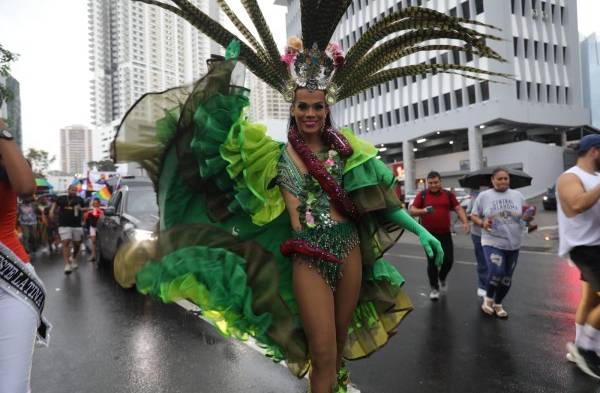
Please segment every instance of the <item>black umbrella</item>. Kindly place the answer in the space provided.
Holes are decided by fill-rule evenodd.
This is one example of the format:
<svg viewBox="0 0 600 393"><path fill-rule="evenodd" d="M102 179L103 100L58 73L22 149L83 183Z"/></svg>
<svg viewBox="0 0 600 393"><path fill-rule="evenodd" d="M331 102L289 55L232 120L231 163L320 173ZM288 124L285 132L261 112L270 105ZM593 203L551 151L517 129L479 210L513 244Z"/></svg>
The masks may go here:
<svg viewBox="0 0 600 393"><path fill-rule="evenodd" d="M475 189L484 186L489 187L493 187L491 181L492 172L494 171L495 167L487 167L482 169L472 172L459 179L459 184L463 187ZM532 181L532 177L526 173L522 171L514 169L507 169L510 177L510 188L515 189L530 186Z"/></svg>

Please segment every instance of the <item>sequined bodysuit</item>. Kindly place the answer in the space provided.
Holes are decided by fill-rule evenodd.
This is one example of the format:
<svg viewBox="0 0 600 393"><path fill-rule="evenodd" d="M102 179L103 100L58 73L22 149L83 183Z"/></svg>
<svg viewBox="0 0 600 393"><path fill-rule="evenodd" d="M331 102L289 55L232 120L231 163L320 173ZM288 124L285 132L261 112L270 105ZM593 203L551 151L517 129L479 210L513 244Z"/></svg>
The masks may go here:
<svg viewBox="0 0 600 393"><path fill-rule="evenodd" d="M280 187L289 192L299 200L298 212L302 230L294 232L294 238L303 240L311 244L335 255L341 260L345 259L353 248L359 244L359 239L356 227L351 221L336 221L331 215L331 203L328 195L321 187L317 180L308 173L304 174L299 170L288 151L284 147L278 166L277 182ZM335 290L336 282L342 275L342 266L316 258L310 258L296 254L299 259L318 269L321 274L330 287ZM342 184L343 178L344 161L335 150L325 150L314 153L338 184Z"/></svg>

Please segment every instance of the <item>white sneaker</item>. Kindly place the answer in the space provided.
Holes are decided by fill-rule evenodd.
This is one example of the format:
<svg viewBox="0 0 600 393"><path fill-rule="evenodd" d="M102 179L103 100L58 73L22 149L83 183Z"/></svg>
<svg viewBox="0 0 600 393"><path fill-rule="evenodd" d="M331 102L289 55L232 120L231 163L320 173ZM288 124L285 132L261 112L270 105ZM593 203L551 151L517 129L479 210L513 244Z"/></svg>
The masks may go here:
<svg viewBox="0 0 600 393"><path fill-rule="evenodd" d="M480 297L485 297L487 293L487 291L481 288L478 288L477 291L477 296Z"/></svg>
<svg viewBox="0 0 600 393"><path fill-rule="evenodd" d="M71 274L72 270L71 264L69 263L70 264L65 264L64 271L64 273L68 275L69 274Z"/></svg>
<svg viewBox="0 0 600 393"><path fill-rule="evenodd" d="M436 289L431 289L429 296L430 300L435 301L437 301L439 299L440 295L438 290Z"/></svg>
<svg viewBox="0 0 600 393"><path fill-rule="evenodd" d="M78 268L78 264L76 260L71 256L69 259L72 270L74 270Z"/></svg>
<svg viewBox="0 0 600 393"><path fill-rule="evenodd" d="M445 293L447 292L448 286L446 281L439 281L440 288L440 292Z"/></svg>

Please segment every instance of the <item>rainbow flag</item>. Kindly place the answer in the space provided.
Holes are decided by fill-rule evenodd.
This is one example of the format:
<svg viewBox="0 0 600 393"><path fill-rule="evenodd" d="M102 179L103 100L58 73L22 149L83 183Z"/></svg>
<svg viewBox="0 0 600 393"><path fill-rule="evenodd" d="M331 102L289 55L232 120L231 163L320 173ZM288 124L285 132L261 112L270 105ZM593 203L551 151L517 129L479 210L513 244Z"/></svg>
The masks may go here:
<svg viewBox="0 0 600 393"><path fill-rule="evenodd" d="M96 196L102 201L104 201L106 202L110 200L111 196L112 196L110 191L107 186L106 186L99 190L100 191L96 192Z"/></svg>

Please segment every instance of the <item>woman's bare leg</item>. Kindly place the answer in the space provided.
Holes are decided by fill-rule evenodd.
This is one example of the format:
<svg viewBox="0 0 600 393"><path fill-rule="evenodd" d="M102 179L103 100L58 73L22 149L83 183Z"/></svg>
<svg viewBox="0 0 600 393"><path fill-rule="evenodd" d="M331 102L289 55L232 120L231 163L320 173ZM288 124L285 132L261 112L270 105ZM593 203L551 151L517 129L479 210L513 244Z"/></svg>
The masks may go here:
<svg viewBox="0 0 600 393"><path fill-rule="evenodd" d="M336 370L339 370L342 360L343 351L347 340L348 328L353 316L359 297L362 279L362 268L360 247L356 246L350 253L345 262L343 269L343 276L338 282L334 295L335 309L335 320L337 348L337 355Z"/></svg>
<svg viewBox="0 0 600 393"><path fill-rule="evenodd" d="M331 389L336 380L336 360L337 356L336 343L336 332L334 315L335 311L334 306L333 292L316 269L299 260L295 260L293 267L293 280L294 292L299 308L300 316L308 342L312 368L310 375L311 393L331 393Z"/></svg>

